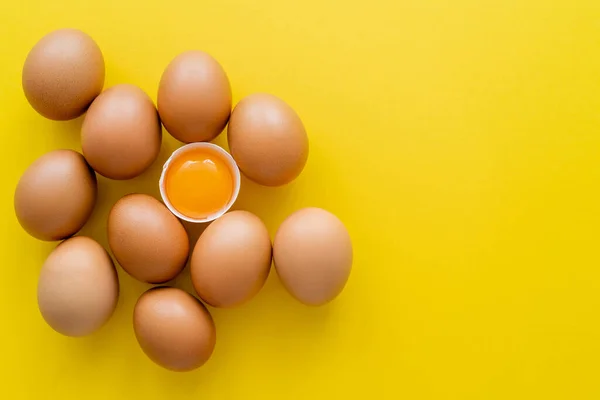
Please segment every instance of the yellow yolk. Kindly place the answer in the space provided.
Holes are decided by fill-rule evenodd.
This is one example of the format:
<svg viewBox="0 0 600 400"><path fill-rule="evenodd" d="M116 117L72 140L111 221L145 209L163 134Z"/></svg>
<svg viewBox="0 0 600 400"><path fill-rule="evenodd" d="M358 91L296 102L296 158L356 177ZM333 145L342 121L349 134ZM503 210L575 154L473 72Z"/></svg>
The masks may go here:
<svg viewBox="0 0 600 400"><path fill-rule="evenodd" d="M193 149L182 154L171 162L165 174L165 188L167 196L172 206L183 215L192 218L203 218L222 209L231 199L234 187L233 177L227 164L217 154L205 149Z"/></svg>

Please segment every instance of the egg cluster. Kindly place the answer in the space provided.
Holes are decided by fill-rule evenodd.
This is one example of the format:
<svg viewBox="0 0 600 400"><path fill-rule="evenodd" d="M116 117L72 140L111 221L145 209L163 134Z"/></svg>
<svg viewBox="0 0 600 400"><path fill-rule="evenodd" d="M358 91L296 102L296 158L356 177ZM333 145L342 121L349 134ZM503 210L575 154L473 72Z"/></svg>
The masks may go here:
<svg viewBox="0 0 600 400"><path fill-rule="evenodd" d="M277 230L273 243L261 218L244 210L226 212L238 193L215 179L200 182L193 173L218 173L217 178L226 181L239 172L260 185L275 186L287 184L300 174L308 158L308 139L302 121L291 107L273 95L255 94L242 99L233 110L230 82L220 63L201 50L181 53L167 66L160 80L156 108L150 97L137 86L122 84L103 90L105 70L103 54L94 40L80 30L64 29L49 33L32 48L23 67L23 89L28 101L39 114L53 120L70 120L86 113L81 130L82 154L72 150L55 150L37 159L23 174L14 192L15 213L20 224L32 237L47 241L62 241L50 254L41 269L38 285L38 305L44 320L56 331L67 336L83 336L98 330L113 314L119 294L118 275L109 252L90 237L75 236L88 220L96 204L97 188L96 174L119 180L135 178L154 163L160 151L162 128L187 146L212 140L228 126L230 154L218 149L232 160L233 176L225 163L219 172L218 160L186 161L189 171L184 171L178 187L167 186L162 202L146 194L136 193L123 196L111 209L107 223L108 243L115 260L129 275L142 282L161 285L176 277L189 261L192 283L198 298L178 288L158 286L143 293L133 311L133 329L143 352L157 364L174 371L189 371L202 365L211 357L217 336L214 324L206 305L225 308L239 306L254 297L264 285L273 263L284 287L301 303L320 306L332 300L343 290L352 266L352 244L344 224L330 212L317 208L304 208L290 215ZM180 220L187 209L174 210L172 205L197 206L218 189L224 195L222 208L191 249L187 232Z"/></svg>

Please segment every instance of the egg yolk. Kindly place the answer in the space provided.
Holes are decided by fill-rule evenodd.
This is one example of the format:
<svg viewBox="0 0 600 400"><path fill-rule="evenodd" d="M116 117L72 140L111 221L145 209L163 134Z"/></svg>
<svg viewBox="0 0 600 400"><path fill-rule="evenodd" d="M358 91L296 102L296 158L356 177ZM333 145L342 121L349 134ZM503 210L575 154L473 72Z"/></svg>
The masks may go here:
<svg viewBox="0 0 600 400"><path fill-rule="evenodd" d="M194 149L182 154L172 161L165 175L165 188L167 196L172 206L183 215L192 218L205 218L209 215L218 211L225 207L232 197L234 185L232 174L226 162L218 155L205 149Z"/></svg>

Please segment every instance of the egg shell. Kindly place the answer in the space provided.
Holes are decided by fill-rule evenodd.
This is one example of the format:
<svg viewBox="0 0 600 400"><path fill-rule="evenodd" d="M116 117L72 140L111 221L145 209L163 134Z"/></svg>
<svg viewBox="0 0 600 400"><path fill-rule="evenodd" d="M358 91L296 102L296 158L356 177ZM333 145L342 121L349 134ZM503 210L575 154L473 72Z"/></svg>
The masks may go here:
<svg viewBox="0 0 600 400"><path fill-rule="evenodd" d="M181 220L194 223L205 223L210 222L220 217L230 209L236 201L239 194L241 179L239 168L229 153L218 145L211 143L191 143L182 146L173 152L169 158L165 163L159 181L159 188L162 200L168 209ZM195 151L198 150L204 150L217 156L229 167L233 180L233 192L229 201L225 206L216 212L207 215L203 218L193 218L179 212L171 203L168 196L166 183L170 168L181 157L185 158L186 153Z"/></svg>
<svg viewBox="0 0 600 400"><path fill-rule="evenodd" d="M111 258L103 247L91 238L85 237L74 237L62 242L48 257L41 269L38 284L38 303L40 311L45 321L56 331L66 336L83 336L95 332L107 322L116 308L119 292L118 277Z"/></svg>
<svg viewBox="0 0 600 400"><path fill-rule="evenodd" d="M112 87L100 94L92 103L85 117L81 132L82 150L89 164L100 174L108 178L121 180L130 179L139 175L152 165L160 151L162 132L157 110L149 96L143 90L133 85L121 84Z"/></svg>
<svg viewBox="0 0 600 400"><path fill-rule="evenodd" d="M200 297L207 303L216 307L234 307L246 302L256 295L263 286L270 272L272 249L268 231L261 219L248 211L232 211L217 219L206 228L197 241L191 257L191 276L194 288Z"/></svg>
<svg viewBox="0 0 600 400"><path fill-rule="evenodd" d="M351 238L343 223L333 214L320 208L304 208L290 215L280 226L275 236L273 248L274 264L281 281L291 295L304 304L317 306L322 305L334 299L343 289L350 275L353 256Z"/></svg>
<svg viewBox="0 0 600 400"><path fill-rule="evenodd" d="M14 207L17 218L22 227L31 235L39 239L48 241L64 239L78 232L84 225L92 213L96 201L97 191L97 184L95 174L81 154L71 150L55 150L40 157L30 165L21 177L16 188L14 198Z"/></svg>
<svg viewBox="0 0 600 400"><path fill-rule="evenodd" d="M216 332L213 320L207 309L196 298L184 291L176 288L162 287L151 289L143 294L135 305L133 319L134 331L139 344L145 354L157 364L167 369L180 372L193 370L205 364L211 356L216 342Z"/></svg>
<svg viewBox="0 0 600 400"><path fill-rule="evenodd" d="M307 161L309 149L308 138L303 123L295 111L284 101L273 95L260 93L247 96L237 104L230 118L228 130L228 141L231 153L243 174L256 183L267 186L278 186L286 184L295 179L302 171Z"/></svg>
<svg viewBox="0 0 600 400"><path fill-rule="evenodd" d="M109 245L115 257L122 268L137 280L150 283L162 283L174 278L185 266L189 252L189 240L186 230L177 218L159 201L149 195L141 194L130 194L122 198L114 205L109 214L107 228Z"/></svg>
<svg viewBox="0 0 600 400"><path fill-rule="evenodd" d="M225 127L231 113L232 99L231 88L227 75L219 63L210 55L201 51L187 51L174 58L166 68L161 78L158 91L157 102L160 117L166 129L173 137L185 143L209 141L219 135Z"/></svg>
<svg viewBox="0 0 600 400"><path fill-rule="evenodd" d="M44 117L54 120L70 120L83 114L94 99L101 91L104 84L105 74L105 67L102 52L94 40L84 32L74 29L61 29L48 34L35 44L29 53L25 61L22 73L22 83L25 96L33 108Z"/></svg>

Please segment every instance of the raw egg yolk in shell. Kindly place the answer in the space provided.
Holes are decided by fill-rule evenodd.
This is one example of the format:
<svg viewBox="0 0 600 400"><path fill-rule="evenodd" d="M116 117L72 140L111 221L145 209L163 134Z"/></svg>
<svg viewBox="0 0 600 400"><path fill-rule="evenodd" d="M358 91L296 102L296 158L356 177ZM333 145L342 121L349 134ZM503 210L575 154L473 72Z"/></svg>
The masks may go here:
<svg viewBox="0 0 600 400"><path fill-rule="evenodd" d="M234 191L234 180L228 164L218 155L206 149L201 148L188 151L175 158L166 172L165 179L165 190L170 203L179 213L191 218L202 219L222 209L229 203Z"/></svg>

